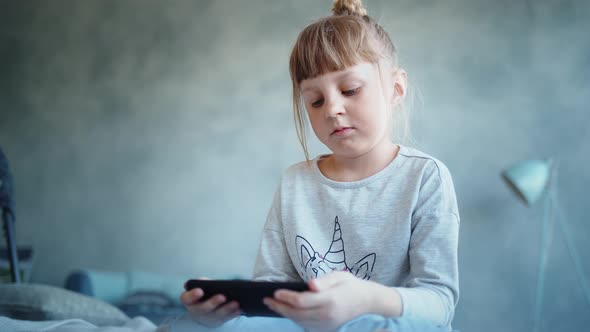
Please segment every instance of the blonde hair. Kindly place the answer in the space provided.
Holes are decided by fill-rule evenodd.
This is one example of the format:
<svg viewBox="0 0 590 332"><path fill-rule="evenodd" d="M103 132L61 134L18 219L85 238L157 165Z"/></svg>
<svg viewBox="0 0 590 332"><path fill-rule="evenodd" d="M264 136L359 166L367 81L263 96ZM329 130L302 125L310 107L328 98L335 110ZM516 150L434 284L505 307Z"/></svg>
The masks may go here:
<svg viewBox="0 0 590 332"><path fill-rule="evenodd" d="M293 92L293 106L295 122L298 137L305 154L306 160L310 161L307 146L307 119L302 108L303 102L300 90L300 84L303 80L313 78L326 73L343 70L351 66L364 62L379 64L384 61L392 66L397 67L397 55L396 48L385 30L368 15L360 0L335 0L332 9L333 15L321 19L307 26L299 35L292 50L289 63ZM403 116L404 133L408 131L407 118ZM403 113L403 105L400 113Z"/></svg>

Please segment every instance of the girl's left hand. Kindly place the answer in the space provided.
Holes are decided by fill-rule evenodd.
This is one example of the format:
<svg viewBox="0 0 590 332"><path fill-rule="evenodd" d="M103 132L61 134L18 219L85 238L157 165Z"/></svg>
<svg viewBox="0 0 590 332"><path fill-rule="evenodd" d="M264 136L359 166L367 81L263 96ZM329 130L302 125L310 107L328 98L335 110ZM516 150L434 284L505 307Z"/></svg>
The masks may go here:
<svg viewBox="0 0 590 332"><path fill-rule="evenodd" d="M376 284L359 279L348 272L337 271L308 282L311 291L299 292L287 290L280 290L276 291L273 298L265 298L264 302L268 307L284 316L293 320L304 327L313 331L333 331L348 321L370 311L375 289Z"/></svg>

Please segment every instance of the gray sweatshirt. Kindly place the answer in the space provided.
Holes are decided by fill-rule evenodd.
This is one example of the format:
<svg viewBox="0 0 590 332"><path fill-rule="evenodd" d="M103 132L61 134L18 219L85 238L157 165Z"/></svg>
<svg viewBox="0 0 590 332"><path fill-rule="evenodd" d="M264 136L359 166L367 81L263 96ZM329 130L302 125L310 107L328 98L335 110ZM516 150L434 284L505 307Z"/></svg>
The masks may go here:
<svg viewBox="0 0 590 332"><path fill-rule="evenodd" d="M457 250L458 246L459 216L455 192L451 176L445 165L436 159L412 148L401 146L397 157L381 171L363 180L351 182L336 182L325 177L318 168L318 157L309 165L305 162L295 164L285 171L275 196L263 231L259 250L254 269L254 280L305 281L336 270L348 271L360 278L396 288L402 297L402 317L422 318L450 328L459 295Z"/></svg>

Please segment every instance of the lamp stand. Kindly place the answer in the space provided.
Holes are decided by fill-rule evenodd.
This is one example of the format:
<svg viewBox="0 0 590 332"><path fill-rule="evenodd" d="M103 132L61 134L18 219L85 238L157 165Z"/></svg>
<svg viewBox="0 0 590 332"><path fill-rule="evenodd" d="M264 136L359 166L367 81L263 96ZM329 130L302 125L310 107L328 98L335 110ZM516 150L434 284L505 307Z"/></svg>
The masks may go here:
<svg viewBox="0 0 590 332"><path fill-rule="evenodd" d="M544 296L544 288L545 274L549 250L553 236L554 220L556 220L558 226L563 236L570 257L573 263L578 280L582 287L588 305L590 305L590 288L584 273L579 255L575 248L573 239L562 210L559 203L558 196L555 189L556 173L557 167L554 167L547 186L548 192L545 198L541 239L541 254L537 278L537 285L535 299L535 304L533 322L533 331L538 332L540 328L541 315Z"/></svg>
<svg viewBox="0 0 590 332"><path fill-rule="evenodd" d="M580 256L575 248L573 239L570 230L563 212L557 199L557 195L554 194L553 201L554 199L557 212L557 219L558 225L564 237L567 249L574 266L578 279L584 293L587 302L590 307L590 287L588 284L588 280L585 276L582 266Z"/></svg>
<svg viewBox="0 0 590 332"><path fill-rule="evenodd" d="M548 258L548 254L552 239L553 231L553 218L551 218L551 208L552 202L550 196L546 194L545 198L542 224L541 243L541 252L537 275L537 281L535 297L535 303L533 321L533 331L538 332L540 328L541 315L544 296L544 290L545 274Z"/></svg>

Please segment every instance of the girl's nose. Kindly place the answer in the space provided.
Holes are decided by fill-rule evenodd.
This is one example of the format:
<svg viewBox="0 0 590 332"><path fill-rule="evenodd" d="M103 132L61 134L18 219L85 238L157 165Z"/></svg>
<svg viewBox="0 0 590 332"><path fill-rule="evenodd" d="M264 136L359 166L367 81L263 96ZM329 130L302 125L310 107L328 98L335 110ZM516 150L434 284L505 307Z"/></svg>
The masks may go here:
<svg viewBox="0 0 590 332"><path fill-rule="evenodd" d="M344 114L345 110L342 101L338 99L340 98L332 98L326 103L325 108L325 114L327 118L333 117Z"/></svg>

